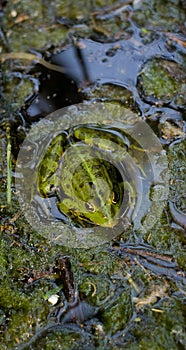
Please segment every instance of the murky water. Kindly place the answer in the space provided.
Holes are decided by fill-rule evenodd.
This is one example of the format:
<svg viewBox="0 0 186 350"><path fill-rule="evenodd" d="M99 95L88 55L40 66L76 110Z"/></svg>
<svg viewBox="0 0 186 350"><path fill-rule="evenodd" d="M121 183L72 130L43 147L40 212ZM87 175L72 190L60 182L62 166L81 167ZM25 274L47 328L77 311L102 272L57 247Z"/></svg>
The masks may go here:
<svg viewBox="0 0 186 350"><path fill-rule="evenodd" d="M45 116L51 112L66 105L72 104L85 99L96 83L96 88L103 86L110 86L112 90L116 87L121 87L124 95L124 89L131 93L133 100L133 104L141 114L145 114L150 108L152 113L156 113L157 107L168 106L178 109L183 109L185 102L184 98L175 100L162 98L162 94L172 96L173 90L177 90L177 97L179 93L177 88L171 86L171 81L175 83L174 77L179 74L176 71L176 64L179 68L180 74L178 84L182 83L185 84L186 78L184 71L181 68L182 58L177 51L171 53L164 38L164 34L158 35L158 38L147 44L143 44L140 36L141 31L134 25L134 32L131 38L127 40L118 40L117 43L99 43L89 39L80 39L74 44L68 46L63 52L51 56L50 61L55 64L65 68L66 72L63 76L55 72L49 71L43 68L38 68L43 72L40 79L41 83L39 94L29 100L29 106L26 110L27 117L31 121L38 117ZM159 82L159 89L157 88L157 92L151 91L147 91L142 97L141 88L141 84L145 87L145 82L140 81L145 74L148 66L152 65L155 61L160 62L162 61L167 70L164 74L164 88L161 79L160 63L155 67L153 72L148 73L154 78L152 90L155 88L154 81ZM101 91L97 98L110 98L105 95L101 96ZM180 89L180 95L184 92L184 84ZM172 78L168 76L169 68L172 73ZM65 91L60 89L65 84ZM149 82L147 82L147 89L149 89Z"/></svg>
<svg viewBox="0 0 186 350"><path fill-rule="evenodd" d="M68 0L64 2L56 1L52 4L47 1L2 2L0 9L2 28L0 32L0 49L3 54L0 58L2 64L0 96L1 156L1 228L0 253L0 333L2 349L111 349L184 349L186 344L184 307L185 295L185 140L185 87L186 83L185 66L185 1L103 1L89 2ZM12 184L12 207L7 205L6 131L10 130L13 157L13 168L21 146L25 158L14 174L18 188ZM63 155L68 153L75 161L71 165L66 157L65 169L70 168L73 186L64 190L65 179L55 188L53 173L64 170ZM83 174L85 180L79 183L87 192L86 212L90 211L88 217L81 214L79 222L72 209L78 211L83 198L76 185ZM64 138L62 144L63 152L47 153L48 146L57 144L63 129ZM86 159L89 148L93 162L88 161L85 172L85 163L80 154L84 151ZM127 217L129 221L122 223L122 231L113 220L116 215L116 219ZM96 216L91 216L100 201L104 209ZM41 58L34 61L24 59L30 53ZM72 208L72 189L78 199ZM58 202L67 199L68 207L59 206ZM53 168L47 176L46 167L52 163ZM61 116L61 109L66 106L69 112ZM83 235L84 229L92 232L89 236ZM53 243L58 236L61 245ZM59 232L59 219L64 229ZM46 123L44 117L52 112ZM167 175L167 158L169 169L169 181ZM82 152L77 153L77 142ZM129 115L135 118L129 124ZM36 164L41 176L37 177ZM87 120L87 107L91 115ZM114 187L110 182L112 172ZM103 214L105 222L99 222ZM122 144L122 159L119 149ZM119 191L116 186L118 182L121 186ZM84 139L82 127L86 129ZM77 172L72 171L75 163ZM56 66L65 70L59 72ZM103 172L100 176L98 165ZM100 153L104 159L100 163ZM96 187L92 184L96 177ZM123 182L126 186L123 195ZM24 218L25 213L30 224Z"/></svg>

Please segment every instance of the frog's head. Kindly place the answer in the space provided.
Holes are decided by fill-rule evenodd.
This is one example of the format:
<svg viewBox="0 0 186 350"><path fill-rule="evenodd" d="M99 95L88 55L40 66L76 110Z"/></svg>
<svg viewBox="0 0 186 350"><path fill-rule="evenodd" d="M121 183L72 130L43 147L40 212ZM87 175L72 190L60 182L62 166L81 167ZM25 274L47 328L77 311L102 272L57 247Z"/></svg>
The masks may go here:
<svg viewBox="0 0 186 350"><path fill-rule="evenodd" d="M76 207L70 208L71 202L67 200L63 201L65 202L59 203L59 207L62 212L67 214L71 219L75 225L76 226L85 227L100 226L107 227L111 227L115 226L117 222L116 218L113 218L112 215L111 210L109 211L110 208L107 205L107 215L105 215L105 208L97 209L91 204L87 203L85 204L86 208L86 212L85 210L84 213L82 208L80 212Z"/></svg>
<svg viewBox="0 0 186 350"><path fill-rule="evenodd" d="M94 157L91 157L90 150L85 146L81 146L81 155L82 157L74 172L67 177L62 175L63 178L61 184L58 194L59 201L58 202L58 207L60 211L72 219L75 224L84 227L94 226L99 225L105 227L113 227L117 222L117 218L119 213L123 195L122 179L118 175L118 169L108 161L97 157L94 151ZM69 159L72 159L72 149L69 155ZM76 159L78 162L78 152L76 155ZM86 157L92 158L87 160ZM65 163L67 166L67 158ZM74 151L80 151L80 149Z"/></svg>
<svg viewBox="0 0 186 350"><path fill-rule="evenodd" d="M72 224L79 227L90 227L94 226L113 227L117 224L123 203L128 205L126 198L124 200L124 180L118 167L118 159L123 158L125 152L116 147L117 151L113 155L113 159L112 163L110 159L111 145L113 148L113 142L108 140L109 133L105 139L94 138L94 134L87 133L87 140L85 140L85 134L86 128L83 129L84 133L77 134L77 127L75 138L79 142L74 142L74 130L72 130L73 137L69 136L65 139L65 134L57 136L52 142L39 167L39 184L40 193L46 197L56 195L56 201L57 207L61 214L72 220ZM94 139L96 146L92 144Z"/></svg>

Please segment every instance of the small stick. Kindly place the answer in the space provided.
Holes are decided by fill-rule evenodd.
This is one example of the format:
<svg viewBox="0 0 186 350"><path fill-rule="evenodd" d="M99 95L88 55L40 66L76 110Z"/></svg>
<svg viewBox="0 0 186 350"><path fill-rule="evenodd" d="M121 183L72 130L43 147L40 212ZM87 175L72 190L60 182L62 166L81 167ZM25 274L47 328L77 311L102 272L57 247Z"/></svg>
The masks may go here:
<svg viewBox="0 0 186 350"><path fill-rule="evenodd" d="M23 52L12 52L10 53L6 53L0 54L0 60L3 64L6 60L12 59L17 60L15 59L24 60L33 61L37 64L38 63L51 70L53 70L61 73L65 73L66 71L67 70L63 67L59 65L53 64L44 60L44 59L34 54L27 53Z"/></svg>
<svg viewBox="0 0 186 350"><path fill-rule="evenodd" d="M7 201L8 205L10 205L12 204L11 195L11 188L12 178L11 174L12 170L12 165L11 148L11 140L10 131L10 127L8 127L6 128L7 140Z"/></svg>

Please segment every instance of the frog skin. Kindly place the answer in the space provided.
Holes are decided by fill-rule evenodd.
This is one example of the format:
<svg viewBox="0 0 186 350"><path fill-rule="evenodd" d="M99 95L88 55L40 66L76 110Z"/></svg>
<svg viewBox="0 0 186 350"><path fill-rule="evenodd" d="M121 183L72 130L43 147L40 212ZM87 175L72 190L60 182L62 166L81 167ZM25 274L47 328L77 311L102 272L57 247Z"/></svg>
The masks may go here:
<svg viewBox="0 0 186 350"><path fill-rule="evenodd" d="M116 165L111 163L108 156L113 151L113 144L117 149L117 143L113 143L111 135L109 140L109 132L107 132L106 137L102 138L104 132L83 126L84 127L77 127L70 131L68 135L64 133L55 137L49 146L45 155L40 163L38 171L38 185L41 196L48 197L55 195L57 200L57 206L60 212L66 215L78 227L88 227L95 226L112 227L116 225L123 199L124 187L126 200L131 200L131 194L135 196L127 182L124 183L122 178ZM124 156L128 145L121 138L118 142L123 144L123 150L120 156Z"/></svg>
<svg viewBox="0 0 186 350"><path fill-rule="evenodd" d="M56 178L55 173L58 166L58 161L63 153L64 151L65 142L66 138L66 133L61 133L51 142L42 160L39 165L38 170L38 185L40 192L43 197L47 196L52 195L53 192L50 189L55 188L56 182Z"/></svg>
<svg viewBox="0 0 186 350"><path fill-rule="evenodd" d="M92 146L93 145L105 150L113 152L116 147L118 151L117 145L119 145L122 147L122 151L126 150L127 151L130 146L130 142L128 138L124 135L122 135L121 131L111 129L111 131L109 127L97 127L89 125L90 126L78 126L74 128L74 137L78 140L84 141L90 145ZM114 148L113 146L114 143Z"/></svg>

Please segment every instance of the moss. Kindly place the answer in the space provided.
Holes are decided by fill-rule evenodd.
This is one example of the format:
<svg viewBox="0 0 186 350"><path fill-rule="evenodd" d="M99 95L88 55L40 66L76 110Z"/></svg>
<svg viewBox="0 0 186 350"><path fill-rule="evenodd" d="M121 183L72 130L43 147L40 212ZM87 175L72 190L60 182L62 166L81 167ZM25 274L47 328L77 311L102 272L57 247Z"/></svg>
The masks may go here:
<svg viewBox="0 0 186 350"><path fill-rule="evenodd" d="M139 82L138 87L141 91L142 96L150 102L152 103L156 102L167 103L172 103L180 105L185 105L186 101L183 92L185 88L186 77L184 73L181 69L177 64L173 62L160 59L154 59L146 63L144 67L139 76Z"/></svg>
<svg viewBox="0 0 186 350"><path fill-rule="evenodd" d="M168 156L170 172L170 199L176 198L180 198L185 197L185 161L186 141L184 140L180 140L180 142L174 144L169 147ZM177 203L178 204L180 210L184 209L184 204L180 199L180 203L178 200Z"/></svg>
<svg viewBox="0 0 186 350"><path fill-rule="evenodd" d="M6 280L2 282L1 281L0 292L0 305L3 306L7 305L6 306L7 309L12 309L19 310L20 308L24 309L28 306L29 302L27 297L15 290L10 288L11 287L7 285L7 281Z"/></svg>
<svg viewBox="0 0 186 350"><path fill-rule="evenodd" d="M101 316L102 321L105 329L108 333L114 334L118 331L124 328L132 315L132 307L130 293L130 291L131 290L127 289L122 291L120 295L107 307L106 307Z"/></svg>
<svg viewBox="0 0 186 350"><path fill-rule="evenodd" d="M68 33L68 26L72 27L77 21L81 21L83 17L89 17L90 13L99 9L99 7L111 5L115 1L94 1L96 2L82 0L76 1L65 1L65 3L58 0L52 5L47 1L43 2L34 0L32 2L26 1L8 2L6 9L6 16L3 17L3 23L4 27L8 33L8 44L12 51L26 51L31 49L38 50L55 45L61 45L65 40ZM59 18L59 23L55 20ZM64 25L62 24L64 20Z"/></svg>
<svg viewBox="0 0 186 350"><path fill-rule="evenodd" d="M113 274L116 269L117 271L118 264L116 260L112 259L109 253L105 251L104 250L105 245L101 247L95 247L94 249L84 250L85 249L77 250L75 253L77 257L79 263L87 273L96 274L94 275L99 275L100 273L106 275L111 275Z"/></svg>
<svg viewBox="0 0 186 350"><path fill-rule="evenodd" d="M163 300L161 304L157 306L163 309L163 313L158 313L148 310L145 311L141 317L141 321L136 323L132 329L131 328L130 340L125 343L126 348L130 350L131 349L137 350L138 349L146 350L150 349L155 350L167 350L171 348L173 350L184 349L185 344L185 340L184 329L183 325L185 321L185 311L182 302L178 297L173 299ZM135 336L135 341L133 340L132 336ZM174 317L176 312L177 318Z"/></svg>
<svg viewBox="0 0 186 350"><path fill-rule="evenodd" d="M143 1L143 5L140 9L135 11L132 17L134 21L139 25L145 27L154 26L162 30L173 31L177 31L179 27L184 20L184 13L185 11L184 6L179 6L181 5L179 0L164 1L158 0L154 0L150 1L147 0Z"/></svg>
<svg viewBox="0 0 186 350"><path fill-rule="evenodd" d="M35 25L31 23L29 27L22 36L22 34L25 29L23 25L21 25L15 30L11 32L9 40L9 44L10 44L13 51L18 51L18 52L22 51L25 52L29 50L30 48L34 48L36 50L40 50L45 47L49 47L52 45L59 45L63 42L66 37L67 32L65 28L58 27L54 27L48 28L47 26L41 27L39 33L37 29L37 21ZM17 39L18 36L22 39L18 41ZM34 25L35 27L35 32L34 29ZM32 35L30 33L31 31Z"/></svg>
<svg viewBox="0 0 186 350"><path fill-rule="evenodd" d="M33 91L34 87L29 76L26 76L24 80L24 75L21 75L18 77L13 73L8 76L6 72L4 74L4 97L5 97L7 101L11 101L11 109L12 109L16 112L23 104L25 100ZM6 69L8 72L8 65L6 65ZM5 66L4 69L5 71Z"/></svg>
<svg viewBox="0 0 186 350"><path fill-rule="evenodd" d="M128 90L124 88L119 86L115 86L111 84L105 84L100 86L94 87L92 91L88 91L86 98L91 100L92 99L96 99L100 101L114 101L119 103L125 107L128 108L126 107L132 108L132 109L137 111L137 108L134 101L133 94Z"/></svg>
<svg viewBox="0 0 186 350"><path fill-rule="evenodd" d="M109 281L105 275L101 275L97 276L87 276L86 278L82 278L81 284L79 286L79 290L82 295L82 297L87 299L88 302L96 306L99 306L105 303L107 299L111 298L113 295L114 291L112 291L111 283Z"/></svg>
<svg viewBox="0 0 186 350"><path fill-rule="evenodd" d="M130 259L127 254L120 257L110 253L110 246L105 245L91 249L81 249L77 250L50 244L29 226L20 210L16 194L12 188L13 207L6 204L6 139L3 133L0 146L1 184L1 202L0 269L0 299L1 349L6 350L15 348L26 342L52 319L53 308L48 304L47 296L58 292L64 302L62 287L56 286L54 280L50 277L28 284L29 277L47 271L54 266L56 257L61 253L70 255L74 279L78 286L81 298L98 310L98 314L80 326L74 325L62 325L61 329L56 330L42 337L32 345L32 349L42 348L48 350L102 349L117 350L124 348L128 350L170 350L184 349L186 344L185 331L185 287L181 282L172 280L165 298L158 301L154 306L162 310L162 313L154 312L149 304L142 309L133 311L132 296L138 294L135 285L143 292L150 284L162 282L162 277L145 270L138 260ZM112 0L78 1L56 1L52 4L48 1L9 1L1 13L3 29L7 43L1 43L0 51L28 51L32 49L45 52L47 56L52 48L61 50L62 46L72 34L76 37L97 35L96 39L101 41L105 39L104 30L108 31L111 38L113 33L116 37L121 26L121 35L130 34L125 16L122 25L121 18L112 16L112 10L109 6L115 7L116 2ZM174 32L181 35L182 31L181 27L185 19L184 1L173 0L169 1L144 0L140 9L130 13L130 21L138 22L139 37L136 45L148 45L158 38L169 48L176 52L172 54L185 64L185 54L180 47L168 45L166 31ZM157 58L145 64L139 78L143 84L138 85L142 97L151 103L159 102L165 104L171 100L172 106L182 110L185 105L185 76L182 68L176 64L172 66L168 60ZM185 269L185 240L182 229L174 226L167 204L160 219L148 233L135 238L154 247L160 254L167 253L175 258L180 268ZM1 97L1 115L9 120L18 112L25 98L35 88L27 74L18 76L22 68L29 70L29 66L20 67L21 61L3 63L3 74L0 78L4 88L0 88ZM179 210L184 210L185 155L184 150L185 142L181 141L168 148L168 156L170 175L169 199L175 200ZM87 92L87 99L101 99L118 101L130 108L134 107L131 93L119 87L107 84ZM119 245L127 240L134 244L134 234L130 228L126 235L114 240ZM89 15L98 10L97 22L100 26L100 32L95 29ZM21 124L16 122L13 126L16 135ZM103 17L106 9L111 17L109 21ZM116 53L112 48L107 54L112 56ZM112 112L117 114L116 105L113 104ZM128 274L132 275L133 284L129 282ZM151 112L151 106L145 105Z"/></svg>

